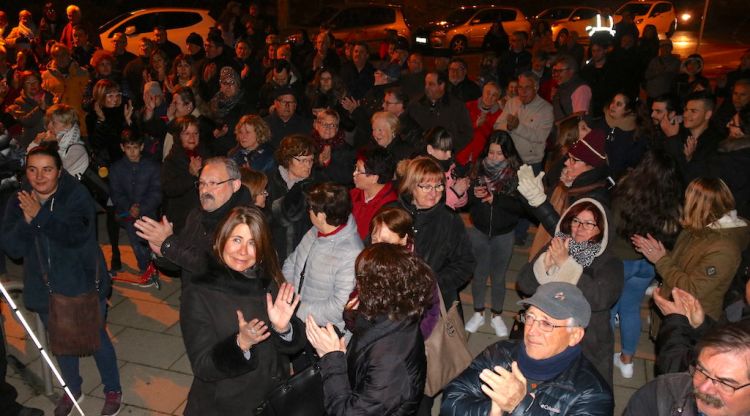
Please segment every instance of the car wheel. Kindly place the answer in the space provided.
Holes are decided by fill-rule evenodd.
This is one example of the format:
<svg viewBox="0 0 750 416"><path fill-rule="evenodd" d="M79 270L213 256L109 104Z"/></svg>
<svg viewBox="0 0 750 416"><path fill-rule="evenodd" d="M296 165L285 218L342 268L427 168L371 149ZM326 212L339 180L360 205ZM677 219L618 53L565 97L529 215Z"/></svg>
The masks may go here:
<svg viewBox="0 0 750 416"><path fill-rule="evenodd" d="M460 54L465 52L467 48L467 39L461 36L458 36L453 38L450 44L450 48L454 54Z"/></svg>

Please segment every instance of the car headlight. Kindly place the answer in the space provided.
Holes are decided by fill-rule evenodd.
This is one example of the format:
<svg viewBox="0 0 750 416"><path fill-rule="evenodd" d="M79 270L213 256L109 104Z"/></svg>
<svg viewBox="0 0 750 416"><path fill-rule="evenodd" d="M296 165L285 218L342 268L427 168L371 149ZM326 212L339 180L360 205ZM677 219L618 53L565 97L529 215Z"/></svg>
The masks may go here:
<svg viewBox="0 0 750 416"><path fill-rule="evenodd" d="M692 18L692 17L691 13L687 12L680 14L680 21L683 23L688 23Z"/></svg>

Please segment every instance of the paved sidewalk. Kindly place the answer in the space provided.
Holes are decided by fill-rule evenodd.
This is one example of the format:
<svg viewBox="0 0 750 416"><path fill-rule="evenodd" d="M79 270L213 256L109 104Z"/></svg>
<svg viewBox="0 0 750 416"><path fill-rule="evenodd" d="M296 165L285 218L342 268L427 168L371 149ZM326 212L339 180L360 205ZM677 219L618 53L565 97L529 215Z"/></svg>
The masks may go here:
<svg viewBox="0 0 750 416"><path fill-rule="evenodd" d="M161 291L154 287L142 288L122 282L114 283L108 320L108 329L113 339L119 363L124 405L121 415L182 415L193 374L182 341L179 323L179 306L180 280L163 277ZM616 414L621 414L628 399L637 388L653 378L653 345L643 332L639 346L634 377L629 380L622 379L615 368L615 386ZM40 375L40 355L19 324L10 315L9 308L3 302L2 306L9 352L21 361L33 373ZM98 415L103 403L102 388L93 358L82 358L81 373L84 380L83 391L87 395L81 406L87 415ZM8 379L19 391L19 402L43 409L46 415L52 415L56 398L43 395L43 391L35 391L27 386L11 366ZM526 260L528 249L516 247L511 262L507 285L505 308L509 311L516 311L518 296L513 288L516 274ZM468 339L472 353L477 354L490 344L498 340L488 323ZM123 264L134 267L135 261L129 246L121 245ZM472 313L471 291L468 287L461 295L466 316ZM20 279L21 269L9 262L9 279ZM513 313L505 311L504 318L510 328ZM109 258L109 246L104 245L105 256ZM438 400L433 414L438 415ZM31 314L26 313L27 319L33 321ZM60 394L61 390L56 388L55 393Z"/></svg>

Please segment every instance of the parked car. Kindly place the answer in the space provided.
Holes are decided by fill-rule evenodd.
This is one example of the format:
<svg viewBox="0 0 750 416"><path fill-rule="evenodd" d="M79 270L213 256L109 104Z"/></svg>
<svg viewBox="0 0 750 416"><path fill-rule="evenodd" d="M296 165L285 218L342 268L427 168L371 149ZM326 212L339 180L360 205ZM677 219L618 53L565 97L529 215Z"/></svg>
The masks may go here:
<svg viewBox="0 0 750 416"><path fill-rule="evenodd" d="M152 36L154 27L163 26L167 31L168 39L182 48L183 52L186 52L186 38L193 31L205 38L210 28L215 26L215 20L209 15L209 11L204 9L180 8L164 8L160 7L137 10L119 15L99 28L99 34L103 50L113 50L114 46L112 38L115 33L125 33L129 40L127 50L137 55L139 54L139 45L137 41L142 36Z"/></svg>
<svg viewBox="0 0 750 416"><path fill-rule="evenodd" d="M336 39L345 40L351 39L367 43L371 53L378 50L379 44L387 38L387 31L392 30L396 32L397 36L410 43L411 37L411 31L401 6L395 5L365 4L350 4L337 11L331 18L324 22L323 26L328 27Z"/></svg>
<svg viewBox="0 0 750 416"><path fill-rule="evenodd" d="M546 21L551 27L553 34L553 39L557 39L558 33L563 29L567 29L569 33L575 31L579 34L579 39L586 39L590 36L587 27L593 27L597 25L597 21L596 16L601 14L600 10L592 7L574 6L562 6L546 9L534 17L535 21Z"/></svg>
<svg viewBox="0 0 750 416"><path fill-rule="evenodd" d="M415 41L418 46L438 49L445 48L450 48L454 53L459 54L464 52L468 49L481 47L484 37L489 30L493 22L500 21L506 33L511 34L517 31L531 32L531 25L526 16L519 9L510 7L480 6L462 6L449 13L444 20L429 23L416 34Z"/></svg>
<svg viewBox="0 0 750 416"><path fill-rule="evenodd" d="M645 26L650 24L655 26L659 34L670 38L676 29L677 22L675 9L672 3L667 1L639 1L630 1L622 5L615 13L614 21L616 23L620 21L624 12L631 12L634 16L634 20L639 31L639 33L643 33Z"/></svg>

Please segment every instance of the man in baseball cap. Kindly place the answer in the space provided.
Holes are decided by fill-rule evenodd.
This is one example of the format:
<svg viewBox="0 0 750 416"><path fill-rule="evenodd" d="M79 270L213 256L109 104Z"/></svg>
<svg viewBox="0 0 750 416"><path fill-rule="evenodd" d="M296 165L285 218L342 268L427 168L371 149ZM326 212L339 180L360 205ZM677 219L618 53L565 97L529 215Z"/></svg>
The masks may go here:
<svg viewBox="0 0 750 416"><path fill-rule="evenodd" d="M464 372L445 387L440 415L487 414L491 415L510 414L539 415L543 414L568 415L612 415L614 405L612 393L607 383L588 360L582 355L580 344L591 316L591 308L581 291L575 285L561 282L552 282L540 286L532 297L518 302L529 307L521 316L521 322L525 324L523 341L500 341L490 346L476 358Z"/></svg>

